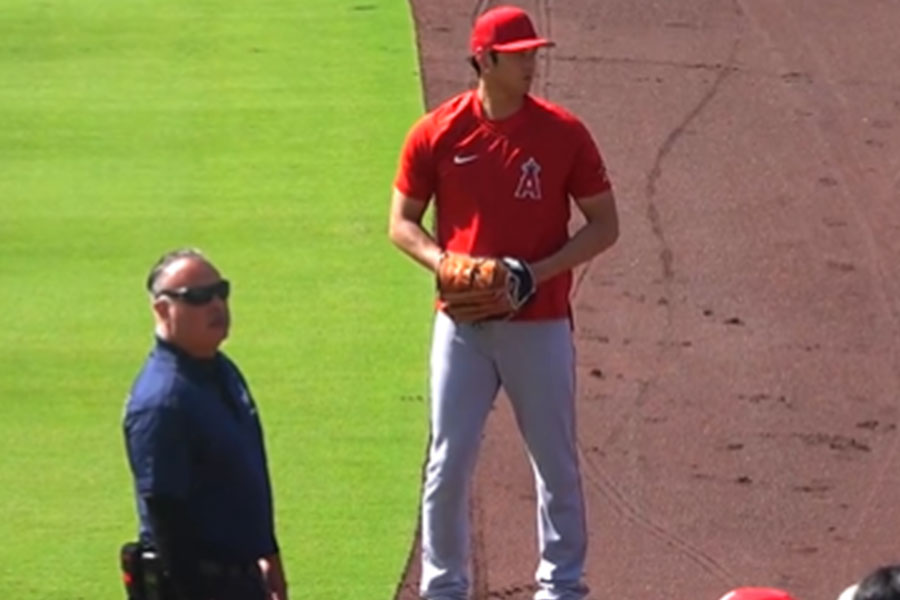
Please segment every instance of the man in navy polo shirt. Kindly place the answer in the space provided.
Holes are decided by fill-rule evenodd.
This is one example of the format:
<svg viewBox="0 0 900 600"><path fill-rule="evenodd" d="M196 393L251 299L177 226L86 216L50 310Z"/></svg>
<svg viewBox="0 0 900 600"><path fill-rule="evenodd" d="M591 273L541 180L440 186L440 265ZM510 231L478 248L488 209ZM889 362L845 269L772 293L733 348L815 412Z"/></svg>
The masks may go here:
<svg viewBox="0 0 900 600"><path fill-rule="evenodd" d="M146 281L156 325L155 345L133 385L125 408L124 427L128 457L134 478L142 545L155 551L162 563L167 593L178 600L287 600L286 585L275 534L271 490L262 432L256 407L241 372L218 348L229 332L230 317L228 306L229 284L199 250L186 249L168 252L153 267Z"/></svg>

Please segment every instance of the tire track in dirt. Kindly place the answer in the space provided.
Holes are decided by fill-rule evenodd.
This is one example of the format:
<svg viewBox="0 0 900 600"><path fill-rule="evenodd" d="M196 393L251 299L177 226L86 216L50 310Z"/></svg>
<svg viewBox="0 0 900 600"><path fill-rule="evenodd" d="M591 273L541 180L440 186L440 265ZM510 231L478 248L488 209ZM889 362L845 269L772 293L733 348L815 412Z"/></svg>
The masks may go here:
<svg viewBox="0 0 900 600"><path fill-rule="evenodd" d="M667 353L672 352L672 335L674 320L674 306L672 284L675 276L674 251L666 236L657 202L658 183L663 174L664 160L673 152L680 138L692 123L696 121L715 98L728 77L737 72L736 57L741 41L739 36L733 43L727 58L721 63L706 66L714 69L717 73L713 82L697 103L669 133L658 148L652 165L646 174L644 192L647 203L646 216L658 245L665 314L665 322L650 378L640 383L635 400L629 404L632 408L612 429L600 446L601 450L615 442L628 423L646 402L650 392L659 378L659 372ZM728 587L735 585L737 577L719 561L654 519L636 506L605 472L599 463L592 458L583 442L579 442L584 469L583 476L588 486L606 498L609 507L628 521L644 529L667 546L696 564L704 571ZM591 261L579 273L572 297L577 298L582 283L595 261Z"/></svg>
<svg viewBox="0 0 900 600"><path fill-rule="evenodd" d="M582 460L589 468L583 470L583 476L588 485L609 501L607 505L628 521L642 528L666 545L696 564L704 571L717 579L728 587L733 587L738 579L728 568L715 558L671 531L664 525L657 522L633 504L624 493L604 471L601 466L582 450Z"/></svg>
<svg viewBox="0 0 900 600"><path fill-rule="evenodd" d="M470 21L474 22L478 15L486 10L493 4L492 0L476 0L475 4L471 12L471 16Z"/></svg>
<svg viewBox="0 0 900 600"><path fill-rule="evenodd" d="M550 0L536 0L536 9L535 13L537 22L536 26L541 35L553 41L553 25L551 5ZM540 90L539 94L546 99L551 99L551 84L553 56L552 52L543 51L540 55L542 61L542 65L538 72L540 77L539 84Z"/></svg>
<svg viewBox="0 0 900 600"><path fill-rule="evenodd" d="M793 94L799 106L814 108L824 122L828 122L836 130L830 134L820 126L812 128L819 144L831 158L831 162L838 175L835 179L844 183L837 189L841 201L853 217L856 227L864 233L866 254L877 281L876 295L882 307L882 314L889 316L889 322L884 325L892 332L893 339L900 339L900 287L895 282L894 274L888 267L890 259L878 242L877 224L873 222L871 214L860 207L859 198L874 199L889 203L891 190L874 190L869 178L865 176L866 162L850 144L837 142L852 139L853 133L839 116L849 112L851 103L843 93L841 83L832 76L829 62L822 48L806 37L802 42L813 62L819 83L813 93L805 93L805 88L796 88ZM861 506L853 515L854 523L850 531L852 537L857 537L875 504L880 491L889 477L888 472L896 470L900 457L900 438L895 438L880 465ZM894 388L900 387L900 356L896 343L890 346L890 363L894 366L895 378ZM797 21L798 15L786 4L782 12L786 21ZM776 44L772 37L758 21L754 20L754 24L766 37L774 48ZM787 65L783 55L779 53L782 64Z"/></svg>
<svg viewBox="0 0 900 600"><path fill-rule="evenodd" d="M741 42L739 37L734 42L726 60L722 63L700 65L695 67L715 70L717 75L710 87L694 107L676 127L671 130L658 149L653 163L646 176L644 190L648 205L646 215L652 231L660 246L659 254L667 309L667 323L671 325L671 281L674 277L674 253L665 235L658 206L656 201L658 180L662 177L665 158L672 152L678 140L717 95L722 84L729 76L738 71L735 65L735 58ZM579 272L574 283L572 297L576 299L583 283L595 261L591 259ZM738 8L736 12L742 17L743 11ZM580 57L575 56L573 60L578 61ZM619 59L625 61L629 59Z"/></svg>
<svg viewBox="0 0 900 600"><path fill-rule="evenodd" d="M488 553L486 549L485 529L487 525L485 517L484 507L477 501L478 496L473 493L471 497L470 510L470 520L472 524L471 545L473 557L472 574L472 590L475 598L487 598L489 591L489 568Z"/></svg>
<svg viewBox="0 0 900 600"><path fill-rule="evenodd" d="M662 225L658 207L656 202L657 190L657 184L663 173L663 163L687 128L704 110L716 96L722 84L736 69L734 65L736 55L741 39L737 39L733 44L729 55L724 65L718 69L718 74L710 87L697 104L685 117L667 136L658 149L653 164L647 174L645 185L645 195L648 201L647 215L651 228L661 247L660 256L663 279L667 284L671 281L674 275L674 253L666 238Z"/></svg>
<svg viewBox="0 0 900 600"><path fill-rule="evenodd" d="M646 402L648 396L658 380L660 366L668 354L673 351L674 300L672 290L672 285L675 274L675 255L671 245L667 240L657 202L658 183L663 174L663 165L666 157L673 152L678 141L690 125L698 118L714 99L728 77L738 71L735 62L741 39L737 38L733 43L726 61L718 64L716 77L710 86L697 103L675 127L671 130L657 150L654 161L645 178L644 192L647 203L646 217L650 224L651 230L659 246L659 256L661 272L662 293L661 302L665 312L665 324L662 330L657 352L653 361L652 376L640 383L637 395L630 405L634 409L624 416L621 421L612 427L606 438L600 446L601 451L614 443L634 415ZM592 260L584 268L579 275L573 295L573 301L577 299L581 283L596 261Z"/></svg>

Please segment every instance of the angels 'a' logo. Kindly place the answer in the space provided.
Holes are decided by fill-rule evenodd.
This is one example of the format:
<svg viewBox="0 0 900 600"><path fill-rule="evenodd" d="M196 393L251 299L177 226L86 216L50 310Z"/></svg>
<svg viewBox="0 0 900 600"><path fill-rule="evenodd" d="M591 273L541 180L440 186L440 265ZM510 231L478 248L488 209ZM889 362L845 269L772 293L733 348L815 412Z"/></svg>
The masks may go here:
<svg viewBox="0 0 900 600"><path fill-rule="evenodd" d="M524 199L528 198L536 200L541 200L541 195L540 174L541 168L537 161L532 156L521 165L521 174L514 196L519 199Z"/></svg>

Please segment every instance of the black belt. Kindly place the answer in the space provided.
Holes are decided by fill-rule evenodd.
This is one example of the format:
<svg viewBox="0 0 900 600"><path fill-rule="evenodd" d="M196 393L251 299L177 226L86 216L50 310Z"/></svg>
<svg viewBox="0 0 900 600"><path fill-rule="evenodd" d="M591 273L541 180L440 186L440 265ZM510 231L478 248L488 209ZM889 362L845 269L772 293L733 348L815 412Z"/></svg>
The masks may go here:
<svg viewBox="0 0 900 600"><path fill-rule="evenodd" d="M258 576L260 572L257 562L239 563L223 563L205 560L201 560L198 564L198 569L201 575L209 577L224 578L235 578L250 575Z"/></svg>

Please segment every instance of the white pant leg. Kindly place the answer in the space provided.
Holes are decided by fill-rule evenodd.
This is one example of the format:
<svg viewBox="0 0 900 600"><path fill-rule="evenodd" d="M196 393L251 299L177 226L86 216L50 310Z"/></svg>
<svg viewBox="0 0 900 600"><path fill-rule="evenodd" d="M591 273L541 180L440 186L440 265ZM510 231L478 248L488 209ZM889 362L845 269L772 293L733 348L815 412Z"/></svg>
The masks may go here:
<svg viewBox="0 0 900 600"><path fill-rule="evenodd" d="M499 388L499 379L488 347L484 345L486 332L479 326L458 325L439 311L435 320L431 357L431 439L423 492L422 511L422 570L420 593L425 598L437 600L465 600L469 586L469 540L468 499L471 479L485 422Z"/></svg>
<svg viewBox="0 0 900 600"><path fill-rule="evenodd" d="M502 343L497 345L497 362L503 386L510 398L519 428L526 442L534 473L538 500L537 514L540 557L536 578L539 588L534 600L579 600L585 597L588 590L582 581L587 545L585 509L577 454L575 412L575 378L574 349L569 320L497 323L503 328Z"/></svg>

